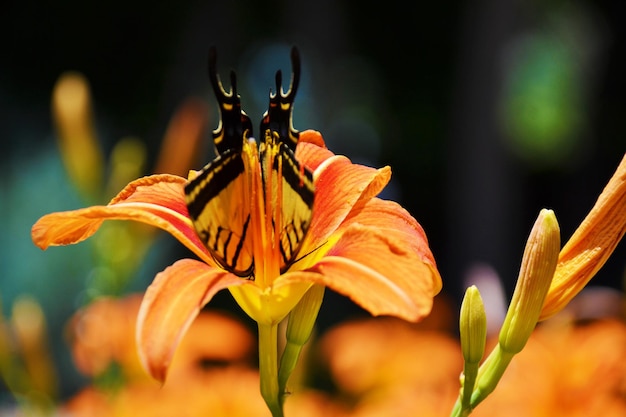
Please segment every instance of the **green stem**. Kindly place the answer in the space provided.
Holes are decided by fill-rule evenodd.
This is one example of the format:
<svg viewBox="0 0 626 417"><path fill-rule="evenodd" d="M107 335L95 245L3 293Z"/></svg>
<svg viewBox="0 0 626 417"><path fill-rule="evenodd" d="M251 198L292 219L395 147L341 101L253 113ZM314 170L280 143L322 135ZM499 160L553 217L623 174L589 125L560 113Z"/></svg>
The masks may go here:
<svg viewBox="0 0 626 417"><path fill-rule="evenodd" d="M461 405L461 401L460 397L459 397L456 402L450 415L450 417L465 417L469 416L471 412L471 408L465 408Z"/></svg>
<svg viewBox="0 0 626 417"><path fill-rule="evenodd" d="M265 324L259 323L258 327L259 333L259 357L260 387L261 393L273 417L284 417L282 406L283 400L282 401L283 394L280 390L278 380L278 348L277 344L278 340L278 324Z"/></svg>
<svg viewBox="0 0 626 417"><path fill-rule="evenodd" d="M488 396L493 392L511 361L515 355L515 353L505 351L499 343L489 355L480 367L475 388L471 400L471 407L474 408Z"/></svg>
<svg viewBox="0 0 626 417"><path fill-rule="evenodd" d="M471 399L473 390L475 385L479 367L478 363L466 363L464 369L464 376L461 400L462 408L465 409L471 410Z"/></svg>
<svg viewBox="0 0 626 417"><path fill-rule="evenodd" d="M504 350L500 344L498 344L479 368L473 391L469 403L467 400L467 393L463 392L457 400L450 415L452 417L465 417L470 415L473 409L484 400L487 396L493 392L505 371L515 354Z"/></svg>
<svg viewBox="0 0 626 417"><path fill-rule="evenodd" d="M280 362L278 378L280 391L284 393L287 392L287 383L291 374L297 366L299 358L304 346L308 341L313 330L323 298L324 292L324 286L313 285L307 292L290 314L286 334L286 344Z"/></svg>

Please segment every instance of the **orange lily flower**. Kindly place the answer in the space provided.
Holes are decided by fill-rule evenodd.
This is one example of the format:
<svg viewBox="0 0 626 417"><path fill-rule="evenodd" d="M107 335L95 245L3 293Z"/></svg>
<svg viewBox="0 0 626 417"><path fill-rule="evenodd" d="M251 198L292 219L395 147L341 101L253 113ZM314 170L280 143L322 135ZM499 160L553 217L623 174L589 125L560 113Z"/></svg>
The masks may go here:
<svg viewBox="0 0 626 417"><path fill-rule="evenodd" d="M42 217L32 228L32 236L36 245L43 249L53 245L65 245L80 242L95 233L104 220L134 220L158 227L172 234L200 259L181 259L158 274L146 293L139 314L137 331L140 353L146 367L155 378L163 381L178 343L193 320L217 291L228 288L245 311L257 322L272 325L282 320L293 308L312 285L321 285L347 296L374 315L391 315L415 322L430 312L433 296L441 289L441 279L423 229L411 215L398 204L374 197L388 184L391 173L389 167L377 169L351 163L347 157L335 155L326 148L320 133L313 131L300 132L296 153L297 160L313 172L315 195L311 224L300 252L305 255L278 276L243 279L224 269L213 258L197 235L187 209L184 189L187 179L173 175L153 175L133 181L106 205L50 214Z"/></svg>
<svg viewBox="0 0 626 417"><path fill-rule="evenodd" d="M626 232L626 154L619 165L590 212L560 252L557 267L541 313L540 320L545 320L563 309L586 285L606 262Z"/></svg>

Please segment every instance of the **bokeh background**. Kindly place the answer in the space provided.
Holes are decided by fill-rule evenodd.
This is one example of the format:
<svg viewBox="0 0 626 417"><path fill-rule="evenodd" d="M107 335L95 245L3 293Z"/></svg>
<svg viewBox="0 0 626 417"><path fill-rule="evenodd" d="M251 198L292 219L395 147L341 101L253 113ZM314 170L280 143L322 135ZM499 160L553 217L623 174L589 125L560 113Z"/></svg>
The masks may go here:
<svg viewBox="0 0 626 417"><path fill-rule="evenodd" d="M564 242L587 213L626 150L626 39L624 24L626 3L619 1L530 1L498 0L432 2L378 1L179 1L103 1L27 1L5 3L0 14L1 53L0 82L0 293L3 316L10 316L14 302L27 294L43 307L55 363L62 369L61 396L70 396L84 381L72 366L64 336L65 324L73 312L96 293L142 291L158 271L189 253L170 237L160 234L130 278L112 285L94 267L94 248L89 243L42 252L31 243L30 227L42 214L86 206L63 167L51 113L51 95L56 81L68 70L81 72L90 83L96 132L104 156L108 158L121 138L136 137L146 146L145 174L155 164L168 123L178 107L191 96L206 103L210 126L195 169L211 159L210 132L218 122L206 71L207 51L212 44L218 49L218 68L225 81L231 68L237 71L243 107L254 121L260 121L277 68L290 73L289 50L293 44L300 48L304 73L295 108L295 128L320 130L332 151L348 155L353 161L374 166L391 165L394 177L384 196L401 202L424 226L443 277L445 295L457 302L469 279L488 270L500 278L506 295L514 285L525 240L536 215L543 206L556 210ZM341 296L328 293L320 315L320 329L363 312ZM626 248L623 242L592 283L621 290L626 267ZM221 295L210 305L239 312L227 293ZM97 202L107 203L112 191ZM0 401L11 401L5 390Z"/></svg>

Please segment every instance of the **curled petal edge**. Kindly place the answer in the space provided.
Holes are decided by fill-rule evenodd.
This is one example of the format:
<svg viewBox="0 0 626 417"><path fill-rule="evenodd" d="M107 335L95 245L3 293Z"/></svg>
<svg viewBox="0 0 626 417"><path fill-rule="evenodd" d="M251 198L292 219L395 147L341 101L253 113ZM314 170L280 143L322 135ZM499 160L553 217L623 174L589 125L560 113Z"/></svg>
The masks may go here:
<svg viewBox="0 0 626 417"><path fill-rule="evenodd" d="M136 332L136 336L140 359L144 367L152 377L162 382L166 379L167 372L177 347L193 321L202 309L218 291L230 287L244 284L248 282L220 269L214 268L202 262L190 259L184 259L178 261L157 275L145 294L138 313Z"/></svg>
<svg viewBox="0 0 626 417"><path fill-rule="evenodd" d="M96 232L105 220L132 220L148 224L162 229L170 233L205 262L214 265L214 261L199 239L189 218L184 197L185 178L172 175L163 174L144 177L129 183L107 206L94 206L71 211L52 213L41 217L32 227L31 234L35 245L45 250L50 246L65 245L78 243L90 237Z"/></svg>
<svg viewBox="0 0 626 417"><path fill-rule="evenodd" d="M360 209L354 210L341 226L343 228L356 224L372 227L380 231L385 235L392 236L399 241L406 247L417 253L421 261L429 265L433 273L433 287L437 292L441 290L442 286L442 280L437 268L436 262L429 246L427 237L423 228L411 214L399 204L393 201L383 200L378 198L374 198L369 201Z"/></svg>
<svg viewBox="0 0 626 417"><path fill-rule="evenodd" d="M353 210L357 209L370 200L382 190L390 180L391 172L390 167L384 167L380 169L376 169L352 163L349 159L343 156L335 155L325 160L314 172L316 192L313 210L314 214L305 245L304 250L312 250L318 247L328 239L330 235L336 231Z"/></svg>

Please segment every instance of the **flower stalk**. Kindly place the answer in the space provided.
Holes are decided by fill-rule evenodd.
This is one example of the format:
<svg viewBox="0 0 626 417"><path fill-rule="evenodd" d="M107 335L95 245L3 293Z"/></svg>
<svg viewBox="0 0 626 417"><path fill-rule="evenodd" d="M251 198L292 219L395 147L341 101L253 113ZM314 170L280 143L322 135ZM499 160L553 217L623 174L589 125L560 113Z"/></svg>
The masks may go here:
<svg viewBox="0 0 626 417"><path fill-rule="evenodd" d="M280 389L278 379L278 324L270 324L258 323L259 343L259 368L261 385L260 388L261 394L267 405L273 417L284 417L283 411L284 393Z"/></svg>

